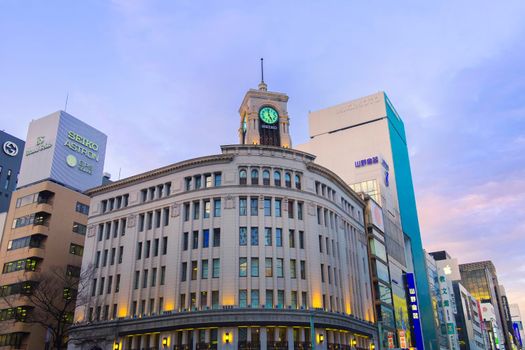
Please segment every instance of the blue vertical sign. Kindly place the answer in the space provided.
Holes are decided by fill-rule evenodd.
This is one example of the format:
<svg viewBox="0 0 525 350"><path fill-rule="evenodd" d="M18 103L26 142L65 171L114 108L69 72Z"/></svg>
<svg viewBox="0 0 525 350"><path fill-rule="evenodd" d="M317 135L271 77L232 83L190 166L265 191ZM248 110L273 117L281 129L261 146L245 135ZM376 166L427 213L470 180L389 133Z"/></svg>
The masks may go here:
<svg viewBox="0 0 525 350"><path fill-rule="evenodd" d="M417 292L414 274L412 273L406 273L406 281L408 290L409 304L409 312L413 327L413 334L415 335L416 345L417 350L424 350L424 344L422 330L419 308L418 303Z"/></svg>

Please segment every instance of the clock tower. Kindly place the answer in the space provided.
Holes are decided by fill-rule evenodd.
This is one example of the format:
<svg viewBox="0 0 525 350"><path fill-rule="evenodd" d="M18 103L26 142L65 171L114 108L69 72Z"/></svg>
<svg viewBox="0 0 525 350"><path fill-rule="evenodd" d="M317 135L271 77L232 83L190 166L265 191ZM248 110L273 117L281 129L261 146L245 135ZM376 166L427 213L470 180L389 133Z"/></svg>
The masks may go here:
<svg viewBox="0 0 525 350"><path fill-rule="evenodd" d="M288 96L283 93L268 91L262 75L262 79L257 89L251 89L247 92L239 109L240 119L239 138L241 144L256 144L291 148L291 139L289 133L289 119L287 109ZM262 58L261 60L261 74L262 72Z"/></svg>

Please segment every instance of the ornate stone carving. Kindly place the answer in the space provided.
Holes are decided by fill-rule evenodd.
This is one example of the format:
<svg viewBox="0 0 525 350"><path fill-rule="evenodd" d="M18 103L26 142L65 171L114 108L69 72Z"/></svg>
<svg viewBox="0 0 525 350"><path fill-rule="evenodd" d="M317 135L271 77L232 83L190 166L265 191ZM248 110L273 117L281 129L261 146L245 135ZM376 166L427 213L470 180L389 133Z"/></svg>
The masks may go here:
<svg viewBox="0 0 525 350"><path fill-rule="evenodd" d="M127 218L127 228L131 228L135 227L136 215L129 215Z"/></svg>
<svg viewBox="0 0 525 350"><path fill-rule="evenodd" d="M177 203L173 203L171 207L171 217L178 217L180 214L180 205Z"/></svg>

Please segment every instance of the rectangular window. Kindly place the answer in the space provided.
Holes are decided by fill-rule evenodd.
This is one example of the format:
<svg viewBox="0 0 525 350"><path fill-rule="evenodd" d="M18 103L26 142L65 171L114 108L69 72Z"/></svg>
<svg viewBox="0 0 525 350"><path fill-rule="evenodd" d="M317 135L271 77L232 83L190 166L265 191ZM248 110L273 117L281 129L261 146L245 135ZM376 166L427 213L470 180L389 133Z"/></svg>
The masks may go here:
<svg viewBox="0 0 525 350"><path fill-rule="evenodd" d="M264 200L264 215L267 216L271 216L271 198L265 197Z"/></svg>
<svg viewBox="0 0 525 350"><path fill-rule="evenodd" d="M258 308L259 306L259 290L251 290L251 307L254 308Z"/></svg>
<svg viewBox="0 0 525 350"><path fill-rule="evenodd" d="M137 245L136 259L139 260L141 259L142 255L142 250L143 244L142 242L138 242Z"/></svg>
<svg viewBox="0 0 525 350"><path fill-rule="evenodd" d="M289 247L291 248L295 248L295 230L289 230Z"/></svg>
<svg viewBox="0 0 525 350"><path fill-rule="evenodd" d="M111 250L110 257L110 265L114 265L115 261L116 253L116 248L112 248Z"/></svg>
<svg viewBox="0 0 525 350"><path fill-rule="evenodd" d="M180 294L179 301L180 299L180 308L183 308L181 309L186 310L186 295L184 294Z"/></svg>
<svg viewBox="0 0 525 350"><path fill-rule="evenodd" d="M219 307L219 291L212 291L212 309L218 309Z"/></svg>
<svg viewBox="0 0 525 350"><path fill-rule="evenodd" d="M95 264L94 262L95 268L97 268L99 267L101 253L102 252L98 251L96 253L95 260Z"/></svg>
<svg viewBox="0 0 525 350"><path fill-rule="evenodd" d="M155 210L154 214L155 228L160 228L161 224L161 210Z"/></svg>
<svg viewBox="0 0 525 350"><path fill-rule="evenodd" d="M169 224L169 208L167 207L165 208L163 208L163 226L168 226Z"/></svg>
<svg viewBox="0 0 525 350"><path fill-rule="evenodd" d="M203 231L202 244L202 248L208 248L209 246L209 229L204 229Z"/></svg>
<svg viewBox="0 0 525 350"><path fill-rule="evenodd" d="M184 221L189 221L190 213L190 204L188 203L184 203L183 208L183 215Z"/></svg>
<svg viewBox="0 0 525 350"><path fill-rule="evenodd" d="M112 230L113 228L113 238L116 238L118 235L118 230L119 222L120 221L117 220L113 221Z"/></svg>
<svg viewBox="0 0 525 350"><path fill-rule="evenodd" d="M138 224L139 228L139 232L140 232L144 231L144 227L145 227L144 223L145 219L145 214L139 214L139 222Z"/></svg>
<svg viewBox="0 0 525 350"><path fill-rule="evenodd" d="M76 202L76 206L75 210L80 213L86 215L90 214L89 213L89 205L84 204L79 202Z"/></svg>
<svg viewBox="0 0 525 350"><path fill-rule="evenodd" d="M164 285L165 283L165 277L166 267L164 266L161 267L160 276L160 285Z"/></svg>
<svg viewBox="0 0 525 350"><path fill-rule="evenodd" d="M148 212L147 215L147 229L150 230L152 229L153 225L153 212Z"/></svg>
<svg viewBox="0 0 525 350"><path fill-rule="evenodd" d="M119 224L120 230L120 234L121 236L125 235L126 227L127 223L127 220L128 219L124 218L120 220L120 226Z"/></svg>
<svg viewBox="0 0 525 350"><path fill-rule="evenodd" d="M251 227L251 245L253 246L257 246L258 244L258 227Z"/></svg>
<svg viewBox="0 0 525 350"><path fill-rule="evenodd" d="M243 289L245 290L239 290L239 307L245 308L246 306L247 308L247 290Z"/></svg>
<svg viewBox="0 0 525 350"><path fill-rule="evenodd" d="M283 258L277 258L276 261L276 276L281 278L284 277L283 266Z"/></svg>
<svg viewBox="0 0 525 350"><path fill-rule="evenodd" d="M272 246L272 228L268 227L266 227L265 230L265 246Z"/></svg>
<svg viewBox="0 0 525 350"><path fill-rule="evenodd" d="M195 176L194 177L195 189L200 189L202 185L202 180L201 175L197 175Z"/></svg>
<svg viewBox="0 0 525 350"><path fill-rule="evenodd" d="M187 191L191 190L191 184L192 178L190 177L186 177L184 180L184 185L185 183L184 187L185 191Z"/></svg>
<svg viewBox="0 0 525 350"><path fill-rule="evenodd" d="M208 277L208 261L207 259L203 259L201 263L201 279L207 279Z"/></svg>
<svg viewBox="0 0 525 350"><path fill-rule="evenodd" d="M325 280L324 265L325 264L321 264L320 266L321 272L321 282L323 282L324 284Z"/></svg>
<svg viewBox="0 0 525 350"><path fill-rule="evenodd" d="M145 258L149 258L150 257L151 241L149 240L147 240L145 246L145 253L144 251Z"/></svg>
<svg viewBox="0 0 525 350"><path fill-rule="evenodd" d="M297 291L291 291L291 306L293 309L297 309L298 305L297 300Z"/></svg>
<svg viewBox="0 0 525 350"><path fill-rule="evenodd" d="M247 244L247 227L240 227L239 230L239 245L242 246L246 246Z"/></svg>
<svg viewBox="0 0 525 350"><path fill-rule="evenodd" d="M193 202L193 218L194 220L199 219L200 215L200 202L196 201L197 202Z"/></svg>
<svg viewBox="0 0 525 350"><path fill-rule="evenodd" d="M221 215L221 199L214 199L214 217L220 217Z"/></svg>
<svg viewBox="0 0 525 350"><path fill-rule="evenodd" d="M222 176L223 175L219 172L215 173L214 174L214 186L216 187L221 186Z"/></svg>
<svg viewBox="0 0 525 350"><path fill-rule="evenodd" d="M125 247L121 246L120 245L119 250L118 263L121 264L123 260L123 256L124 248Z"/></svg>
<svg viewBox="0 0 525 350"><path fill-rule="evenodd" d="M205 188L209 188L212 187L212 175L210 174L205 174L204 177L204 182Z"/></svg>
<svg viewBox="0 0 525 350"><path fill-rule="evenodd" d="M153 256L158 256L159 252L159 246L160 242L158 238L157 237L154 241L153 250Z"/></svg>
<svg viewBox="0 0 525 350"><path fill-rule="evenodd" d="M251 273L251 277L259 277L259 258L251 258L251 267L250 265Z"/></svg>
<svg viewBox="0 0 525 350"><path fill-rule="evenodd" d="M299 247L300 249L304 249L305 245L304 244L304 231L299 231Z"/></svg>
<svg viewBox="0 0 525 350"><path fill-rule="evenodd" d="M198 261L192 261L191 264L191 280L196 280L198 275Z"/></svg>
<svg viewBox="0 0 525 350"><path fill-rule="evenodd" d="M276 233L276 237L275 242L276 240L276 246L278 247L282 247L282 228L277 228L275 229Z"/></svg>
<svg viewBox="0 0 525 350"><path fill-rule="evenodd" d="M300 263L300 271L301 279L304 280L306 279L306 265L304 260L301 260Z"/></svg>
<svg viewBox="0 0 525 350"><path fill-rule="evenodd" d="M239 277L246 277L247 275L247 258L245 257L240 257L239 260Z"/></svg>
<svg viewBox="0 0 525 350"><path fill-rule="evenodd" d="M212 278L219 278L220 276L220 259L213 259L212 262Z"/></svg>
<svg viewBox="0 0 525 350"><path fill-rule="evenodd" d="M203 218L209 218L211 214L211 204L210 200L205 200L203 201L204 209Z"/></svg>
<svg viewBox="0 0 525 350"><path fill-rule="evenodd" d="M156 286L157 272L157 268L153 268L152 270L151 279L151 287L155 287Z"/></svg>
<svg viewBox="0 0 525 350"><path fill-rule="evenodd" d="M265 294L265 307L268 308L273 308L273 290L269 289L266 289Z"/></svg>
<svg viewBox="0 0 525 350"><path fill-rule="evenodd" d="M197 231L193 231L192 238L192 249L198 249L198 244L199 238L198 240L199 232Z"/></svg>
<svg viewBox="0 0 525 350"><path fill-rule="evenodd" d="M294 201L292 200L288 200L288 218L293 219L294 217Z"/></svg>
<svg viewBox="0 0 525 350"><path fill-rule="evenodd" d="M183 235L183 251L188 250L189 242L189 234L188 232L184 232Z"/></svg>
<svg viewBox="0 0 525 350"><path fill-rule="evenodd" d="M240 197L239 200L239 216L246 216L247 214L247 198L245 197Z"/></svg>
<svg viewBox="0 0 525 350"><path fill-rule="evenodd" d="M102 266L106 266L107 265L108 255L108 249L105 249L103 253Z"/></svg>
<svg viewBox="0 0 525 350"><path fill-rule="evenodd" d="M295 259L291 259L290 262L290 278L292 279L296 279L297 275L296 265L296 261Z"/></svg>
<svg viewBox="0 0 525 350"><path fill-rule="evenodd" d="M322 235L320 235L318 236L319 246L319 252L322 253L323 253L323 239Z"/></svg>
<svg viewBox="0 0 525 350"><path fill-rule="evenodd" d="M214 228L213 231L213 247L218 247L220 246L221 236L220 228Z"/></svg>
<svg viewBox="0 0 525 350"><path fill-rule="evenodd" d="M256 197L251 197L250 200L250 215L253 216L258 216L258 198Z"/></svg>
<svg viewBox="0 0 525 350"><path fill-rule="evenodd" d="M117 274L116 276L115 289L115 293L118 293L120 288L120 274Z"/></svg>
<svg viewBox="0 0 525 350"><path fill-rule="evenodd" d="M297 216L298 220L303 220L303 209L304 205L303 202L298 202L297 205Z"/></svg>
<svg viewBox="0 0 525 350"><path fill-rule="evenodd" d="M187 279L187 262L183 262L181 268L181 281L186 281Z"/></svg>
<svg viewBox="0 0 525 350"><path fill-rule="evenodd" d="M133 285L134 283L134 289L138 289L139 287L140 275L140 271L135 271L134 281Z"/></svg>
<svg viewBox="0 0 525 350"><path fill-rule="evenodd" d="M272 258L265 258L265 277L272 277L273 275L273 262Z"/></svg>
<svg viewBox="0 0 525 350"><path fill-rule="evenodd" d="M76 255L78 256L82 256L83 254L84 247L83 246L72 243L70 245L70 251L69 249L70 254Z"/></svg>
<svg viewBox="0 0 525 350"><path fill-rule="evenodd" d="M96 294L97 279L95 278L94 277L92 284L91 292L91 296L95 296Z"/></svg>
<svg viewBox="0 0 525 350"><path fill-rule="evenodd" d="M86 225L81 224L76 222L73 223L72 232L83 235L85 235L87 231L87 229Z"/></svg>
<svg viewBox="0 0 525 350"><path fill-rule="evenodd" d="M284 306L284 290L278 290L277 293L277 307L279 308L283 308Z"/></svg>
<svg viewBox="0 0 525 350"><path fill-rule="evenodd" d="M148 281L148 270L146 270L148 269L144 270L143 275L142 288L146 288L148 284L147 285Z"/></svg>
<svg viewBox="0 0 525 350"><path fill-rule="evenodd" d="M282 210L282 200L280 199L276 199L274 200L275 206L275 216L277 217L281 217L282 215L281 208Z"/></svg>

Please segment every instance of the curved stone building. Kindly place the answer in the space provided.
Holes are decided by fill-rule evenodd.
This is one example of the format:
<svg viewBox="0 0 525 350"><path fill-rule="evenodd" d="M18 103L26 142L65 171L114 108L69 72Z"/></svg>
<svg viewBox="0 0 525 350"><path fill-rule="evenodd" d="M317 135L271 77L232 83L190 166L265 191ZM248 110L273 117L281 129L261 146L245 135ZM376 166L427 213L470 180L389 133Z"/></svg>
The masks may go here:
<svg viewBox="0 0 525 350"><path fill-rule="evenodd" d="M288 98L285 94L268 91L263 81L257 90L248 90L240 109L239 145L222 146L222 154L188 160L92 189L87 194L92 197L82 268L93 271L90 292L78 306L72 340L74 349L348 349L352 348L373 349L377 340L366 234L363 221L364 202L333 172L315 163L313 155L292 149L286 105Z"/></svg>

